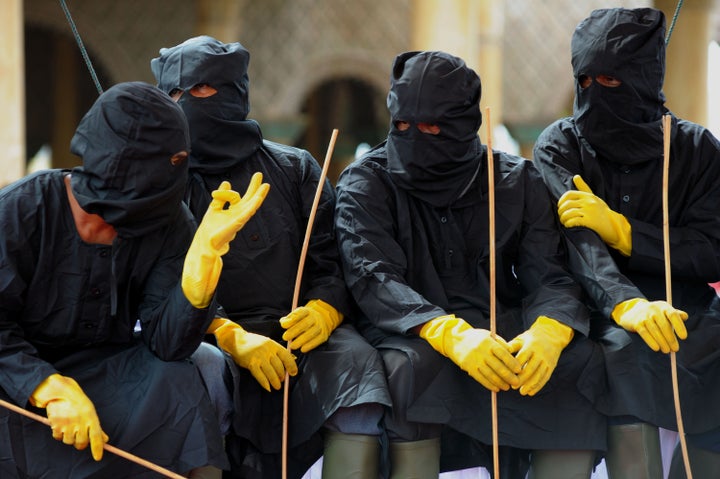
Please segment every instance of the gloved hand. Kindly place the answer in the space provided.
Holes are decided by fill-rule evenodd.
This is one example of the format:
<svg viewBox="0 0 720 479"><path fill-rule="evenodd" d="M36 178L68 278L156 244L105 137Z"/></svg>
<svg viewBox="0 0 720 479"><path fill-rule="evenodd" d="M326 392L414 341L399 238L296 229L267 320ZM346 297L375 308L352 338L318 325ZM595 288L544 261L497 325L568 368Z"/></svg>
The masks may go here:
<svg viewBox="0 0 720 479"><path fill-rule="evenodd" d="M286 330L281 338L289 343L291 349L301 349L301 353L306 353L327 341L331 333L343 321L343 315L328 303L318 299L309 301L304 307L298 307L286 316L280 319L281 326Z"/></svg>
<svg viewBox="0 0 720 479"><path fill-rule="evenodd" d="M622 302L615 306L611 314L616 323L628 331L638 333L648 346L654 351L660 350L664 353L675 352L679 351L679 344L677 338L687 339L687 332L684 322L688 316L686 312L674 308L665 301L656 301L650 302L643 298L634 298Z"/></svg>
<svg viewBox="0 0 720 479"><path fill-rule="evenodd" d="M521 370L520 364L512 354L507 343L499 336L492 337L490 331L473 327L463 320L452 315L444 315L429 321L420 329L420 336L429 342L434 349L450 359L477 381L491 391L507 390L511 387L519 387L519 380L517 375Z"/></svg>
<svg viewBox="0 0 720 479"><path fill-rule="evenodd" d="M631 225L623 215L611 210L601 198L597 197L579 175L574 175L573 181L578 190L570 190L563 194L558 201L558 214L561 222L566 228L577 227L586 227L596 232L606 244L619 251L626 256L630 256L632 249Z"/></svg>
<svg viewBox="0 0 720 479"><path fill-rule="evenodd" d="M216 288L222 268L222 257L229 249L229 243L234 239L236 234L254 214L263 202L269 190L269 185L262 183L262 173L254 173L245 195L241 197L237 192L231 190L230 183L224 181L212 194L213 198L196 232L185 258L181 284L183 292L190 303L197 308L204 308L209 305ZM230 207L224 209L227 202Z"/></svg>
<svg viewBox="0 0 720 479"><path fill-rule="evenodd" d="M54 440L59 440L68 445L72 445L79 450L84 450L90 443L93 459L99 462L102 458L104 445L109 439L102 429L94 406L90 399L86 396L75 380L56 373L49 376L36 387L29 399L30 403L34 406L46 409L47 417L50 423Z"/></svg>
<svg viewBox="0 0 720 479"><path fill-rule="evenodd" d="M523 395L534 396L549 380L558 362L561 353L573 338L574 332L572 328L546 316L539 316L529 329L509 342L509 347L523 368L519 375L519 392Z"/></svg>
<svg viewBox="0 0 720 479"><path fill-rule="evenodd" d="M294 356L283 346L268 337L246 331L238 324L228 319L220 318L215 318L207 332L215 335L219 347L224 351L230 354L235 362L240 366L249 370L253 376L264 389L270 392L272 387L276 390L280 390L286 371L291 376L295 376L298 371Z"/></svg>

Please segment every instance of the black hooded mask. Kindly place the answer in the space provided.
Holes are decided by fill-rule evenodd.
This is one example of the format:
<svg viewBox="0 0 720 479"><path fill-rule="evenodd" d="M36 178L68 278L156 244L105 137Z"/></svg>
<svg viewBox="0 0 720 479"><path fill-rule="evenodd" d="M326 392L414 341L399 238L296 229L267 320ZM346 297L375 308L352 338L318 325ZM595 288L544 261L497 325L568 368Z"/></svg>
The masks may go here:
<svg viewBox="0 0 720 479"><path fill-rule="evenodd" d="M481 164L481 145L477 132L482 122L479 104L481 93L481 84L478 75L459 58L445 52L408 52L398 55L394 62L387 104L391 115L390 131L387 141L388 171L396 184L413 195L437 207L447 207L463 196L479 173ZM440 134L434 135L420 132L417 127L420 122L440 126ZM395 126L398 121L408 122L411 127L402 132Z"/></svg>
<svg viewBox="0 0 720 479"><path fill-rule="evenodd" d="M188 162L183 161L173 164L172 157L181 151L189 152L190 144L187 122L181 109L168 96L152 85L140 82L129 82L115 85L101 95L80 122L71 142L71 151L82 158L82 166L72 169L71 184L73 193L81 207L88 213L97 214L114 227L121 238L139 237L166 225L180 208L187 180Z"/></svg>
<svg viewBox="0 0 720 479"><path fill-rule="evenodd" d="M190 158L190 169L212 174L226 171L258 150L262 142L261 132L257 123L246 118L249 112L249 80L247 71L250 57L249 52L238 42L226 44L208 36L200 36L189 39L174 47L160 49L160 56L151 60L151 68L161 90L168 93L177 88L184 91L178 102L187 117L190 128L192 150ZM203 82L218 90L216 94L205 98L195 98L188 92L192 87Z"/></svg>
<svg viewBox="0 0 720 479"><path fill-rule="evenodd" d="M572 63L576 87L574 117L579 133L601 157L615 163L631 165L662 158L662 116L667 110L664 106L665 98L662 90L665 68L665 17L661 11L649 8L629 9L615 8L596 10L577 26L571 41ZM595 81L598 75L610 76L622 81L619 87L604 86ZM594 81L585 88L581 88L579 78L586 75Z"/></svg>

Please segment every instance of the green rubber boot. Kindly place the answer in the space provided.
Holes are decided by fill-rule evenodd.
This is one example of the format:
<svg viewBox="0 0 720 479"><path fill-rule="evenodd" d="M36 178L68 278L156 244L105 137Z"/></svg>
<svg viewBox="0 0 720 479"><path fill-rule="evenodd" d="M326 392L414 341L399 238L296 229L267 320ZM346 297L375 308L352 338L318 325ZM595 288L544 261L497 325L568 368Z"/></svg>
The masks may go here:
<svg viewBox="0 0 720 479"><path fill-rule="evenodd" d="M590 479L595 461L595 451L583 450L536 450L532 452L531 461L528 479Z"/></svg>
<svg viewBox="0 0 720 479"><path fill-rule="evenodd" d="M608 450L605 460L609 479L663 479L662 461L658 428L647 423L635 423L631 424L615 425L608 427Z"/></svg>
<svg viewBox="0 0 720 479"><path fill-rule="evenodd" d="M720 477L720 453L694 447L689 441L687 445L688 451L688 457L693 479L714 479ZM686 479L685 467L679 442L674 451L672 459L668 479Z"/></svg>
<svg viewBox="0 0 720 479"><path fill-rule="evenodd" d="M391 442L390 446L391 464L391 472L390 479L437 479L439 475L440 451L440 438L434 438L426 440L407 442Z"/></svg>
<svg viewBox="0 0 720 479"><path fill-rule="evenodd" d="M368 479L377 478L379 474L379 440L377 436L353 434L346 434L326 430L322 469L322 479Z"/></svg>

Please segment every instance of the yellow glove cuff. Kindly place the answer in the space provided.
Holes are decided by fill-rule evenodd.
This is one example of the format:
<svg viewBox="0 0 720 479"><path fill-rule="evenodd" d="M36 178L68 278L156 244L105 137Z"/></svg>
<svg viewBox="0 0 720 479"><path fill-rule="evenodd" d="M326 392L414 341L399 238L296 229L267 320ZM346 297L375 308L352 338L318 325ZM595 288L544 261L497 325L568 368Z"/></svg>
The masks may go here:
<svg viewBox="0 0 720 479"><path fill-rule="evenodd" d="M563 348L567 346L574 337L574 330L570 327L554 319L544 316L539 316L533 324L530 329L537 327L541 327L550 330L555 337L560 341Z"/></svg>
<svg viewBox="0 0 720 479"><path fill-rule="evenodd" d="M615 231L617 240L614 244L610 244L611 247L617 250L626 257L630 257L632 250L632 228L625 216L614 211L613 220L611 222L612 226Z"/></svg>
<svg viewBox="0 0 720 479"><path fill-rule="evenodd" d="M453 314L438 317L431 320L424 324L420 330L419 336L427 341L432 345L435 350L444 355L447 356L445 344L445 340L447 336L457 335L472 328L467 322L460 318L458 318Z"/></svg>
<svg viewBox="0 0 720 479"><path fill-rule="evenodd" d="M325 319L326 319L331 331L337 328L343 320L343 314L338 311L331 305L320 299L309 300L305 306L321 313Z"/></svg>

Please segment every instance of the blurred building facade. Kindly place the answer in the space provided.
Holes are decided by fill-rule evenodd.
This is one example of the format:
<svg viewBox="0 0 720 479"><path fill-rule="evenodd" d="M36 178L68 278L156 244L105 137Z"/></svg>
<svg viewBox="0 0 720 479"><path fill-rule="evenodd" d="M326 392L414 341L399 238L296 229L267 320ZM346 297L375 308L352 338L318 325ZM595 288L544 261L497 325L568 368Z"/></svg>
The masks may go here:
<svg viewBox="0 0 720 479"><path fill-rule="evenodd" d="M5 58L0 59L0 103L5 114L0 121L0 138L6 153L0 160L0 186L26 174L29 160L44 154L48 160L40 167L72 167L80 161L69 152L69 141L80 118L99 94L61 6L66 3L102 89L122 81L141 80L154 83L148 64L162 47L172 46L194 35L210 34L225 42L239 41L250 51L251 117L259 121L267 138L307 148L322 163L333 127L340 130L330 174L333 180L362 144L374 145L386 136L389 120L385 104L392 60L400 52L419 49L440 49L461 56L480 74L483 84L482 108L491 107L493 127L502 123L520 144L520 152L528 157L537 134L552 121L571 112L573 93L569 45L574 26L594 8L621 6L657 6L665 11L670 24L677 0L648 1L570 0L263 0L68 0L3 0L8 5L0 14L4 27L0 40ZM685 0L670 42L666 86L669 107L680 116L704 123L707 89L702 75L706 64L706 46L711 39L718 39L717 0ZM483 127L481 135L484 141L488 131Z"/></svg>

